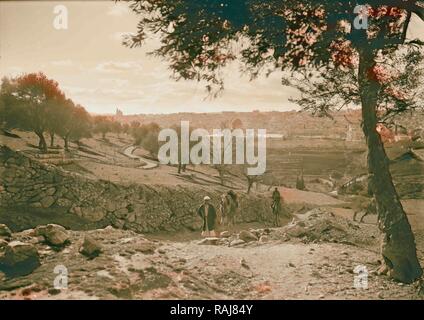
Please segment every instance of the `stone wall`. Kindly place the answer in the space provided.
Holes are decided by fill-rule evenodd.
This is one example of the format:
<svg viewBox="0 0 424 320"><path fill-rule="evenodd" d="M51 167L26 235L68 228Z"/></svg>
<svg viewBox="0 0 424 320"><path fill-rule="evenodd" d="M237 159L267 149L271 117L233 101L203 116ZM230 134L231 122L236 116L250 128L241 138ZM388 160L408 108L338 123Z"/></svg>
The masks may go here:
<svg viewBox="0 0 424 320"><path fill-rule="evenodd" d="M96 222L109 223L115 227L133 230L138 232L173 231L188 229L194 230L199 228L199 220L196 214L196 209L205 194L210 196L214 204L218 204L220 192L199 187L190 187L136 184L130 185L117 184L109 181L89 179L79 174L68 172L59 167L41 163L6 147L0 147L0 205L4 208L25 207L51 210L55 208L60 208L59 212L67 211L81 217L89 223ZM268 199L256 196L247 196L243 194L240 198L240 209L239 221L249 222L271 220L270 203Z"/></svg>

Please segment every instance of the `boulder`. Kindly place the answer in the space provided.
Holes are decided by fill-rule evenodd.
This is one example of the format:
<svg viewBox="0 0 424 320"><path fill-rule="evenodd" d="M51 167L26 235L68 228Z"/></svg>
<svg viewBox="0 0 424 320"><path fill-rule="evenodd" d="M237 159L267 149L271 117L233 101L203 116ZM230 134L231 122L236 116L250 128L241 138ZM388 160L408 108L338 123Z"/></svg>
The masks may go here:
<svg viewBox="0 0 424 320"><path fill-rule="evenodd" d="M0 256L0 271L4 273L8 277L15 277L27 275L33 272L36 268L40 266L40 261L38 252L34 245L20 242L18 241L12 241L5 247L3 252Z"/></svg>
<svg viewBox="0 0 424 320"><path fill-rule="evenodd" d="M0 238L10 238L12 235L12 233L10 229L4 224L0 224Z"/></svg>
<svg viewBox="0 0 424 320"><path fill-rule="evenodd" d="M198 242L200 243L197 244L202 245L217 245L220 239L216 237L207 237L209 238L205 238Z"/></svg>
<svg viewBox="0 0 424 320"><path fill-rule="evenodd" d="M46 226L40 226L36 228L36 232L35 232L37 236L42 236L46 242L50 245L59 247L63 246L69 242L69 236L67 230L62 226L54 224L49 224Z"/></svg>
<svg viewBox="0 0 424 320"><path fill-rule="evenodd" d="M270 242L268 241L270 240L269 236L265 235L263 235L259 238L259 242L262 243Z"/></svg>
<svg viewBox="0 0 424 320"><path fill-rule="evenodd" d="M137 245L136 250L145 254L153 254L156 248L156 245L153 243L146 241L147 242L142 242Z"/></svg>
<svg viewBox="0 0 424 320"><path fill-rule="evenodd" d="M301 237L306 234L306 228L298 224L296 224L292 226L287 230L287 234L292 237L299 238L297 237Z"/></svg>
<svg viewBox="0 0 424 320"><path fill-rule="evenodd" d="M234 240L230 242L230 246L235 246L247 243L245 241L240 239L235 239L237 240Z"/></svg>
<svg viewBox="0 0 424 320"><path fill-rule="evenodd" d="M1 249L7 246L8 244L9 243L5 240L0 238L0 249Z"/></svg>
<svg viewBox="0 0 424 320"><path fill-rule="evenodd" d="M94 258L98 256L101 253L102 249L101 245L95 240L91 237L89 236L85 236L83 243L79 250L80 253L90 258Z"/></svg>
<svg viewBox="0 0 424 320"><path fill-rule="evenodd" d="M44 198L40 200L40 203L43 208L47 208L51 207L54 203L55 201L54 197L50 196L48 196L44 197Z"/></svg>
<svg viewBox="0 0 424 320"><path fill-rule="evenodd" d="M246 242L257 241L258 241L258 239L256 235L249 231L243 230L239 233L238 238Z"/></svg>
<svg viewBox="0 0 424 320"><path fill-rule="evenodd" d="M220 237L223 238L228 238L233 234L229 231L223 231L220 233Z"/></svg>

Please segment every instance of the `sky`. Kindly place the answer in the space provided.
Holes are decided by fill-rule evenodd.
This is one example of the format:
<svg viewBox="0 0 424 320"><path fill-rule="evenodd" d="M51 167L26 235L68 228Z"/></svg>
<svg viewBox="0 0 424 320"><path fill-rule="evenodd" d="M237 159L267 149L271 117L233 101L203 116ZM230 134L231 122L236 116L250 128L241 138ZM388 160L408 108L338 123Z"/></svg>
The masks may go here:
<svg viewBox="0 0 424 320"><path fill-rule="evenodd" d="M281 73L276 72L267 78L263 76L253 82L239 73L237 64L230 65L225 71L225 89L222 95L215 99L208 99L204 84L193 81L176 81L170 78L171 74L165 61L147 55L157 44L157 39L149 40L143 48L129 49L121 44L123 34L134 32L139 18L130 11L125 3L117 3L111 1L10 1L0 2L0 76L16 76L24 73L41 71L58 82L67 96L93 113L114 113L117 107L126 114L192 112L245 111L259 110L264 111L289 111L298 107L287 100L297 94L295 90L281 85ZM53 23L56 16L53 9L58 5L65 5L68 13L68 28L57 30ZM424 36L424 24L414 17L409 33L409 37Z"/></svg>

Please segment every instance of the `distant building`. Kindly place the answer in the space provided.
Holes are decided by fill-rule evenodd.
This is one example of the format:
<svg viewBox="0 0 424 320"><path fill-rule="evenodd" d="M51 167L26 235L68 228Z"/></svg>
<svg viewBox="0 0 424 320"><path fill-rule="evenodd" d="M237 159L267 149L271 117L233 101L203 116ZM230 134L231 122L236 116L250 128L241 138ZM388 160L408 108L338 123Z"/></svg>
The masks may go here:
<svg viewBox="0 0 424 320"><path fill-rule="evenodd" d="M116 116L118 117L122 117L123 116L123 112L121 110L117 108L116 111Z"/></svg>

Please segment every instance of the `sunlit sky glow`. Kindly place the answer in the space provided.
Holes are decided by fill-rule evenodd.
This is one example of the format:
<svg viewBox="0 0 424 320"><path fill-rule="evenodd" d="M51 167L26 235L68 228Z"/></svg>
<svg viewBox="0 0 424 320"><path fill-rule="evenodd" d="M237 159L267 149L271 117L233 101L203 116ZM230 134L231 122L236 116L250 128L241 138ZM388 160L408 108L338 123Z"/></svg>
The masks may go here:
<svg viewBox="0 0 424 320"><path fill-rule="evenodd" d="M86 107L92 113L114 113L116 108L122 109L125 114L152 113L197 112L270 110L287 111L297 108L287 99L297 94L293 89L281 86L281 74L277 72L268 78L262 77L251 83L247 76L241 76L235 63L225 71L225 91L218 99L208 99L203 84L191 81L183 81L177 82L170 78L170 72L166 63L158 58L150 57L146 55L158 42L150 41L143 48L131 49L122 46L121 39L123 34L135 31L138 18L127 9L127 4L110 1L9 1L0 3L0 76L14 76L24 73L41 71L58 81L61 87L70 98ZM53 8L58 4L63 4L68 8L69 18L69 30L56 30L53 26L54 13ZM424 35L424 24L414 18L409 34L410 38Z"/></svg>

